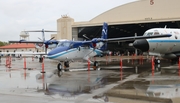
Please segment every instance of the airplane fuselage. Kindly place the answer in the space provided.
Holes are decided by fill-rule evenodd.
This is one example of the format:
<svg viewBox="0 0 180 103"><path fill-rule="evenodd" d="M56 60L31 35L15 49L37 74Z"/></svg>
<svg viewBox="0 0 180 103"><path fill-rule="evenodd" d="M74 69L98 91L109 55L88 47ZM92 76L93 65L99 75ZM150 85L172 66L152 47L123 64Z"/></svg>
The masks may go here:
<svg viewBox="0 0 180 103"><path fill-rule="evenodd" d="M180 56L180 29L176 29L162 28L155 28L153 29L147 30L144 35L155 35L170 34L173 36L169 37L161 38L157 38L142 40L138 40L134 42L134 46L143 51L146 52L148 51L150 55L155 55L160 56L164 58L176 58ZM139 44L137 47L136 43L140 43Z"/></svg>
<svg viewBox="0 0 180 103"><path fill-rule="evenodd" d="M77 48L69 49L67 51L63 51L50 56L49 54L48 58L51 59L62 61L67 61L65 60L70 61L68 60L82 59L82 58L84 59L88 59L88 57L92 57L97 55L101 53L101 51L97 49L93 50L93 48L81 47Z"/></svg>
<svg viewBox="0 0 180 103"><path fill-rule="evenodd" d="M155 52L163 54L165 53L180 52L180 47L179 49L180 45L180 29L158 29L159 33L164 34L172 34L172 36L170 37L164 38L148 39L147 40L149 43L149 52Z"/></svg>
<svg viewBox="0 0 180 103"><path fill-rule="evenodd" d="M50 52L49 52L47 56L48 56L49 59L52 59L62 61L68 61L78 59L82 59L82 58L86 60L88 60L89 57L92 57L97 55L101 55L102 51L98 49L93 48L90 46L85 46L87 45L82 46L82 42L78 42L68 41L67 42L63 42L59 43L57 47Z"/></svg>

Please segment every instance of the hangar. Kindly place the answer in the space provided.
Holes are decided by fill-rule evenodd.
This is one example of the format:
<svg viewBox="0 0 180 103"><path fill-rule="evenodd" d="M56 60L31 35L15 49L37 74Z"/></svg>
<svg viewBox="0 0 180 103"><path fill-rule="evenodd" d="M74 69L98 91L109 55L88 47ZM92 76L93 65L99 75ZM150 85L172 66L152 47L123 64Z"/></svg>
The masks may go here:
<svg viewBox="0 0 180 103"><path fill-rule="evenodd" d="M65 38L64 35L68 35L69 37L65 39L70 39L74 38L76 40L82 40L84 34L90 38L100 37L103 22L107 22L109 26L108 29L108 38L125 37L130 36L134 36L136 32L137 36L142 35L147 30L151 28L164 28L165 26L168 28L179 28L180 26L180 14L179 12L180 8L179 3L180 5L180 0L140 0L134 2L128 3L124 5L119 6L109 10L97 16L89 21L85 22L76 22L71 18L67 16L65 16L57 20L57 30L62 32L57 35L57 39L60 38L62 39ZM128 46L126 45L130 42L123 42L125 43L120 43L108 44L108 49L111 50L116 51L117 48L126 50Z"/></svg>

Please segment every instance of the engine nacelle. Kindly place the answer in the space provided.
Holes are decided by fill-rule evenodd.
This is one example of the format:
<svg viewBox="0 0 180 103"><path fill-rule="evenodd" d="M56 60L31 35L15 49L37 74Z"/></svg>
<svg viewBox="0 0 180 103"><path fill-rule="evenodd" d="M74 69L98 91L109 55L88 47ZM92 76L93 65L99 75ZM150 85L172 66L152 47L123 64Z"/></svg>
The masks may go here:
<svg viewBox="0 0 180 103"><path fill-rule="evenodd" d="M164 54L166 55L162 55L162 58L171 59L176 58L178 57L174 54Z"/></svg>
<svg viewBox="0 0 180 103"><path fill-rule="evenodd" d="M43 43L36 43L35 46L37 49L43 49L44 45Z"/></svg>
<svg viewBox="0 0 180 103"><path fill-rule="evenodd" d="M46 44L36 43L35 45L37 49L43 49L45 45ZM50 49L56 48L57 44L50 44L47 46L49 50Z"/></svg>
<svg viewBox="0 0 180 103"><path fill-rule="evenodd" d="M93 47L97 49L99 49L105 44L103 42L99 42L97 43L93 43Z"/></svg>

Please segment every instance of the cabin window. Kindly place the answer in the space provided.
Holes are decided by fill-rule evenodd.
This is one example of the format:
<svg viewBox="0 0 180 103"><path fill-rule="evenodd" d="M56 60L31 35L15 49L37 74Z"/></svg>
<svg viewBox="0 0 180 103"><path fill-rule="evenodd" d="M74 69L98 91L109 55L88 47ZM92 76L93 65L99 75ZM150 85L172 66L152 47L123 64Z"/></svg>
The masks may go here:
<svg viewBox="0 0 180 103"><path fill-rule="evenodd" d="M69 47L72 48L73 48L74 44L75 43L71 43Z"/></svg>
<svg viewBox="0 0 180 103"><path fill-rule="evenodd" d="M70 43L68 42L66 42L65 41L64 46L69 47L70 45Z"/></svg>
<svg viewBox="0 0 180 103"><path fill-rule="evenodd" d="M158 32L154 32L154 35L159 35L161 33Z"/></svg>
<svg viewBox="0 0 180 103"><path fill-rule="evenodd" d="M175 39L179 39L178 38L175 34Z"/></svg>
<svg viewBox="0 0 180 103"><path fill-rule="evenodd" d="M154 35L159 35L159 32L154 32Z"/></svg>

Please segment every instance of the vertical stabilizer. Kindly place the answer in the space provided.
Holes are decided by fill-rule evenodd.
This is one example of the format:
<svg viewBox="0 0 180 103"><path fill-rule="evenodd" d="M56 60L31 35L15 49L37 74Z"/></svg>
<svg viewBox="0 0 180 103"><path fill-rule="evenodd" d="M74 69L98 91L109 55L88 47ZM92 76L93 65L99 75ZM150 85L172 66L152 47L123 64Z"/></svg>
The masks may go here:
<svg viewBox="0 0 180 103"><path fill-rule="evenodd" d="M105 22L104 22L102 30L101 38L106 39L107 39L108 26L109 25Z"/></svg>
<svg viewBox="0 0 180 103"><path fill-rule="evenodd" d="M108 25L105 21L102 28L102 32L101 37L103 39L107 39L108 33ZM103 46L102 45L101 50L106 50L107 48L107 42L105 42Z"/></svg>

